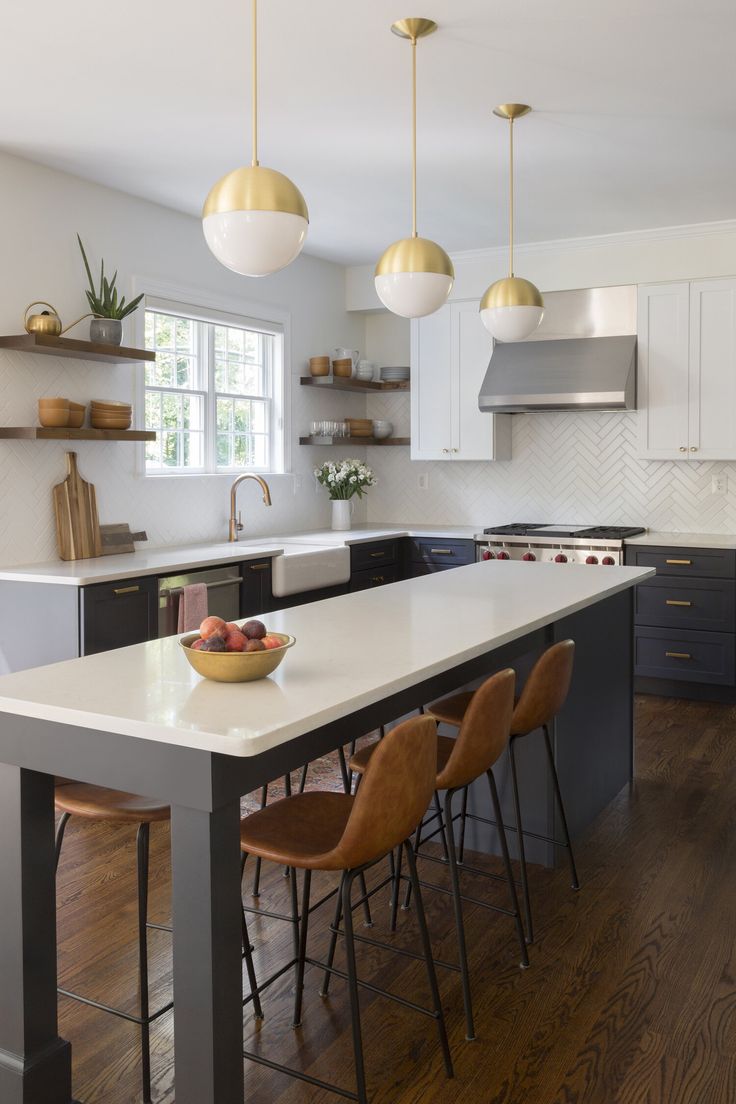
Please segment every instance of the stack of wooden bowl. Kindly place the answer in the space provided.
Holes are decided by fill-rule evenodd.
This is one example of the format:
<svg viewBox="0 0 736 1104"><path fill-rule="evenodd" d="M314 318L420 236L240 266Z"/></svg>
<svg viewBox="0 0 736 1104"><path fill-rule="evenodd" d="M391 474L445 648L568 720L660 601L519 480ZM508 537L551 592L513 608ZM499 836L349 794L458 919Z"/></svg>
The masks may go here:
<svg viewBox="0 0 736 1104"><path fill-rule="evenodd" d="M330 365L330 359L328 355L318 356L309 358L309 367L311 376L316 377L323 377L329 375Z"/></svg>
<svg viewBox="0 0 736 1104"><path fill-rule="evenodd" d="M347 419L351 437L371 437L373 434L373 422L369 419Z"/></svg>
<svg viewBox="0 0 736 1104"><path fill-rule="evenodd" d="M112 401L100 401L92 400L90 418L92 427L97 429L118 430L128 430L132 423L132 406L127 403Z"/></svg>
<svg viewBox="0 0 736 1104"><path fill-rule="evenodd" d="M79 429L83 426L86 410L86 405L74 402L64 398L43 398L38 400L38 415L41 426L48 428L70 428Z"/></svg>
<svg viewBox="0 0 736 1104"><path fill-rule="evenodd" d="M332 363L333 375L339 378L349 378L352 376L353 366L352 358L346 358L333 359Z"/></svg>

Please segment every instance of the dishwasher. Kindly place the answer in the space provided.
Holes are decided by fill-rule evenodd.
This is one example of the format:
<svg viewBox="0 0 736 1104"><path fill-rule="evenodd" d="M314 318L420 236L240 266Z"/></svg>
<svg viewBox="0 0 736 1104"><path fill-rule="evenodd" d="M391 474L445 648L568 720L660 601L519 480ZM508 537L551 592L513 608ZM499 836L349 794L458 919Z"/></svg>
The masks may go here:
<svg viewBox="0 0 736 1104"><path fill-rule="evenodd" d="M243 581L240 564L229 566L218 566L159 579L158 588L158 636L163 637L176 634L178 629L179 600L184 587L196 583L205 583L208 593L208 613L222 618L227 621L236 620L240 615L240 590Z"/></svg>

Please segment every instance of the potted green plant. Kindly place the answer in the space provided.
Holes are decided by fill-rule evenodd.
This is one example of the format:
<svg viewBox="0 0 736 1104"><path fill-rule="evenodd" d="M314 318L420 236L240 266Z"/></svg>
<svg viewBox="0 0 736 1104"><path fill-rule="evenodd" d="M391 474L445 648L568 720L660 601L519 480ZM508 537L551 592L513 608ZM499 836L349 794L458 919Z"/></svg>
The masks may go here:
<svg viewBox="0 0 736 1104"><path fill-rule="evenodd" d="M94 316L90 324L90 340L99 344L120 345L122 340L122 320L135 311L143 298L143 293L127 303L124 296L119 299L116 286L117 270L109 281L104 272L104 258L101 262L99 287L96 288L81 237L77 234L78 241L90 287L85 292L91 311Z"/></svg>

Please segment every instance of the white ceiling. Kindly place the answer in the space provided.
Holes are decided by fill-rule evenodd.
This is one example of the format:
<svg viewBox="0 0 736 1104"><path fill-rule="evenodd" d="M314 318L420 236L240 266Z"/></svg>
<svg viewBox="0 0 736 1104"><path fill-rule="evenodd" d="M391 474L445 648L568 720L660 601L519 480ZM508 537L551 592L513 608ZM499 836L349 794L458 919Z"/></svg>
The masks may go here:
<svg viewBox="0 0 736 1104"><path fill-rule="evenodd" d="M506 127L490 113L497 101L531 102L536 113L517 124L517 238L523 242L723 219L736 216L736 2L730 0L518 0L513 4L476 0L363 0L260 0L261 162L291 175L308 200L311 220L307 252L348 263L372 261L390 241L409 233L410 46L388 32L393 19L418 14L438 20L440 31L419 45L419 230L451 251L494 245L506 240ZM214 179L249 158L249 1L241 0L130 0L114 6L91 0L38 0L32 5L6 0L0 13L0 147L12 152L196 215Z"/></svg>

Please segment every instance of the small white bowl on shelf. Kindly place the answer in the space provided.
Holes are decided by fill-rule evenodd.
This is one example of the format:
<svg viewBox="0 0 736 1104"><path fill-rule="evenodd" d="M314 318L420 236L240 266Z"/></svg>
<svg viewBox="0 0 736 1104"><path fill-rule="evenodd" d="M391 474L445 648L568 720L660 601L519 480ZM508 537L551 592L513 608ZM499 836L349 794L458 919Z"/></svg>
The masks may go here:
<svg viewBox="0 0 736 1104"><path fill-rule="evenodd" d="M383 420L379 420L373 422L373 436L377 439L382 439L389 438L393 433L394 426L391 422Z"/></svg>

